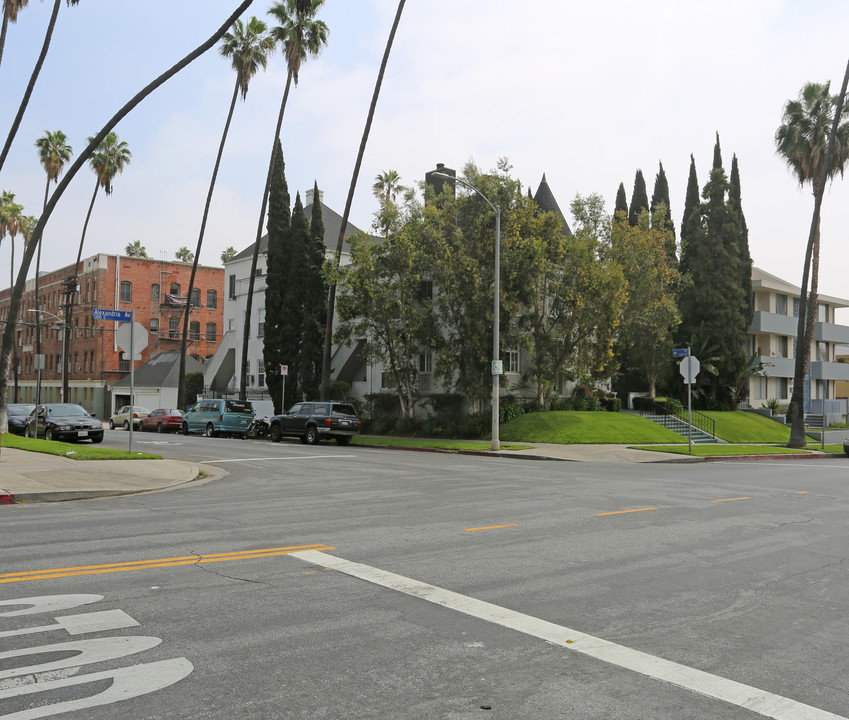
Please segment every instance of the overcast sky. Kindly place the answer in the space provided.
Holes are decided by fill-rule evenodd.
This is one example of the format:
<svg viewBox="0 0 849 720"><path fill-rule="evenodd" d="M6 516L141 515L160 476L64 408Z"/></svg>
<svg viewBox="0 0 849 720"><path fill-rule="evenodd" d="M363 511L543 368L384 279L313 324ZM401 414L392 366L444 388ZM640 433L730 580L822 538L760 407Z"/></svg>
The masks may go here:
<svg viewBox="0 0 849 720"><path fill-rule="evenodd" d="M620 181L630 196L637 167L644 171L650 196L660 160L667 174L676 230L680 225L691 152L695 157L700 186L707 182L716 132L720 135L725 167L730 172L732 153L738 156L751 253L756 265L798 286L813 204L810 188L801 189L774 149L774 135L787 99L795 98L806 81L830 81L837 94L846 64L849 3L838 0L708 0L698 3L669 0L576 2L540 0L522 5L504 0L407 1L389 62L354 201L351 222L368 230L376 207L370 188L378 172L394 168L408 183L418 182L438 161L459 170L470 158L486 171L508 157L516 177L535 191L544 172L564 213L576 194L601 193L611 210ZM75 8L62 4L51 48L13 148L0 175L0 188L14 192L28 214L39 215L46 181L33 142L47 130L63 129L78 152L127 99L213 32L238 4L238 0L83 0ZM234 84L229 63L212 50L158 90L115 129L134 154L130 166L115 180L113 196L98 195L83 254L122 252L128 242L140 240L151 257L172 259L180 245L195 249L207 189ZM300 84L291 93L281 133L291 196L318 183L327 205L342 213L377 71L397 5L396 0L328 0L320 15L331 29L327 49L301 69ZM251 84L246 102L238 103L216 186L201 262L218 266L223 248L245 249L254 239L273 130L285 80L285 66L279 52ZM0 127L4 138L40 48L52 3L32 1L9 28L0 74ZM825 194L822 225L821 292L849 299L849 179L838 179ZM43 269L52 269L73 263L95 178L88 166L77 175L52 216L44 234ZM0 284L9 282L9 239L0 248ZM256 0L246 13L265 19L270 0Z"/></svg>

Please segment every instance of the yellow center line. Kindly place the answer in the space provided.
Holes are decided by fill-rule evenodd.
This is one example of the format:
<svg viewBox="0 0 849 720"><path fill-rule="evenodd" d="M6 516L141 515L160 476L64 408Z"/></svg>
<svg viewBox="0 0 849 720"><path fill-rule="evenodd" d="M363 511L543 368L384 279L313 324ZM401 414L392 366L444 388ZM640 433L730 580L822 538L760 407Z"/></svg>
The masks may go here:
<svg viewBox="0 0 849 720"><path fill-rule="evenodd" d="M797 495L798 494L807 494L810 492L808 491L795 491Z"/></svg>
<svg viewBox="0 0 849 720"><path fill-rule="evenodd" d="M751 499L751 497L747 496L743 497L741 497L721 499L712 500L713 503L733 501Z"/></svg>
<svg viewBox="0 0 849 720"><path fill-rule="evenodd" d="M621 514L639 512L651 510L656 510L656 507L645 507L647 508L642 508L626 510L616 511L601 513L597 513L596 516L603 516Z"/></svg>
<svg viewBox="0 0 849 720"><path fill-rule="evenodd" d="M46 579L108 573L217 562L221 562L279 556L308 549L317 550L326 550L335 549L323 544L294 546L202 555L198 555L110 564L83 566L35 571L25 571L0 575L0 584L33 580Z"/></svg>
<svg viewBox="0 0 849 720"><path fill-rule="evenodd" d="M464 529L464 531L469 532L492 529L496 529L512 527L517 527L517 524L505 524L503 525L498 525L469 528Z"/></svg>

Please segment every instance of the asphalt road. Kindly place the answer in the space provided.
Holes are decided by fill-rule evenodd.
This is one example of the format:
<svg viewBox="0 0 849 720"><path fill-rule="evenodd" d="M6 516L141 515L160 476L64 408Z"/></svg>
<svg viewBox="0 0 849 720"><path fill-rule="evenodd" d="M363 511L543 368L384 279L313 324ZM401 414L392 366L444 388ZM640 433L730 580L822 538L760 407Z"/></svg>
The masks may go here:
<svg viewBox="0 0 849 720"><path fill-rule="evenodd" d="M4 508L0 521L0 717L19 719L59 715L84 718L423 718L724 720L766 717L806 720L849 717L847 526L849 460L639 465L544 462L282 443L136 434L136 447L172 457L220 464L232 473L224 480L141 496ZM104 446L126 444L126 432L108 432Z"/></svg>

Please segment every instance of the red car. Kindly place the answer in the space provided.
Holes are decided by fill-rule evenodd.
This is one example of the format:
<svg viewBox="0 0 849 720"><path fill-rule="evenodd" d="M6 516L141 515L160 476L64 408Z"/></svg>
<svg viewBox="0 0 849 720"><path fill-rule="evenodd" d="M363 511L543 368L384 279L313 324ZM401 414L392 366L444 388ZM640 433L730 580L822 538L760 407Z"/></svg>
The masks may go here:
<svg viewBox="0 0 849 720"><path fill-rule="evenodd" d="M146 417L140 419L140 431L145 431L162 433L167 432L177 432L181 429L184 418L184 413L178 409L174 409L160 408L153 411Z"/></svg>

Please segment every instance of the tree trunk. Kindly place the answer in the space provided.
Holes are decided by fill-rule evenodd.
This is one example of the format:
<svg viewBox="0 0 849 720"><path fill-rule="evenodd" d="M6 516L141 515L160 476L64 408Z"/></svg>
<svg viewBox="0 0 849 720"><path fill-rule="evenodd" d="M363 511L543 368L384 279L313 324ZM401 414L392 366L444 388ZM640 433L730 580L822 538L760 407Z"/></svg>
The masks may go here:
<svg viewBox="0 0 849 720"><path fill-rule="evenodd" d="M2 60L8 26L8 15L4 11L2 22L2 27L0 27L0 65L2 65Z"/></svg>
<svg viewBox="0 0 849 720"><path fill-rule="evenodd" d="M797 342L793 389L787 416L791 424L791 434L788 447L795 448L806 448L804 417L804 381L807 374L816 308L808 308L808 279L814 257L818 258L818 245L821 208L825 186L828 178L837 130L839 126L844 100L849 82L849 62L847 64L842 85L835 111L823 168L820 178L813 181L815 192L815 203L806 251L800 295L799 317L797 325ZM815 290L812 282L811 298L816 301ZM818 276L818 266L814 271L814 277Z"/></svg>
<svg viewBox="0 0 849 720"><path fill-rule="evenodd" d="M192 294L210 207L216 179L239 91L239 81L237 77L233 95L219 147L206 200L189 282L186 306L183 323L183 332L180 351L178 377L177 407L183 409L185 405L185 387L186 361L189 322Z"/></svg>
<svg viewBox="0 0 849 720"><path fill-rule="evenodd" d="M17 113L9 132L6 142L0 155L0 171L4 163L21 122L50 45L52 35L56 22L61 0L54 0L54 5L39 57L34 68Z"/></svg>
<svg viewBox="0 0 849 720"><path fill-rule="evenodd" d="M389 55L404 6L406 0L399 0L395 18L389 36L379 71L370 106L349 189L337 243L335 258L335 267L339 267L343 244L358 176L369 134ZM334 278L330 285L323 354L320 399L328 402L330 391L330 382L333 318L335 310L336 282Z"/></svg>
<svg viewBox="0 0 849 720"><path fill-rule="evenodd" d="M29 247L27 248L11 293L9 310L0 348L0 433L8 431L8 414L7 407L9 362L16 344L15 339L16 326L27 275L36 248L42 237L44 228L55 206L78 171L89 159L99 144L112 129L143 100L155 90L180 71L215 45L230 28L235 20L252 4L253 0L243 0L236 9L218 29L213 35L140 91L117 112L91 140L89 144L72 165L63 179L58 185L34 229Z"/></svg>
<svg viewBox="0 0 849 720"><path fill-rule="evenodd" d="M262 198L261 209L252 259L244 323L242 350L240 369L240 385L239 396L242 401L246 400L247 390L247 383L248 353L250 334L250 323L256 270L262 234L262 228L265 217L271 181L274 169L276 144L279 137L293 75L291 69L287 75L287 80L276 126L267 176Z"/></svg>

